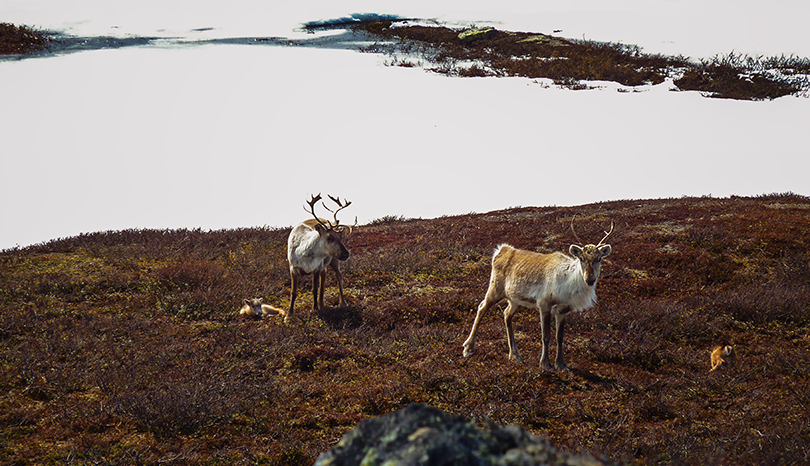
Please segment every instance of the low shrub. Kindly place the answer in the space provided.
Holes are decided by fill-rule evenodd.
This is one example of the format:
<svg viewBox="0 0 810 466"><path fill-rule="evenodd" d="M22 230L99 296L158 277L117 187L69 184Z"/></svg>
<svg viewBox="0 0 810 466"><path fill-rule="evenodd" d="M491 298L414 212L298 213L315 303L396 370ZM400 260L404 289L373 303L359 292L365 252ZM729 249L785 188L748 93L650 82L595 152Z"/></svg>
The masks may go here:
<svg viewBox="0 0 810 466"><path fill-rule="evenodd" d="M27 26L20 26L7 23L0 23L0 54L21 54L44 49L48 46L49 38L43 33Z"/></svg>

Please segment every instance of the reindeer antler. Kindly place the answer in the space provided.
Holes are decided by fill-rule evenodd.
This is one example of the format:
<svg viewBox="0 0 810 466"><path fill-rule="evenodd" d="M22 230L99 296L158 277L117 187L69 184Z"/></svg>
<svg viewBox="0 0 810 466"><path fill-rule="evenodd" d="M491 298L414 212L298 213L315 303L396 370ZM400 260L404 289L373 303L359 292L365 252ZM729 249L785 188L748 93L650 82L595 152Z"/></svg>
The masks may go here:
<svg viewBox="0 0 810 466"><path fill-rule="evenodd" d="M596 246L601 246L605 240L609 237L612 232L614 228L614 223L612 219L611 224L610 231L603 231L605 235L599 242ZM574 220L578 214L575 214L572 218L570 227L573 234L578 243L582 244L582 240L578 236L575 231L574 226Z"/></svg>
<svg viewBox="0 0 810 466"><path fill-rule="evenodd" d="M333 217L335 221L334 227L340 226L340 223L337 217L338 212L342 210L351 205L351 201L348 201L344 198L343 202L341 202L339 197L336 198L330 195L327 196L340 207L334 211L329 209L326 205L322 203L323 207L329 211L333 213ZM355 223L356 226L356 220Z"/></svg>
<svg viewBox="0 0 810 466"><path fill-rule="evenodd" d="M317 196L312 195L310 200L306 202L310 207L309 211L304 206L304 210L312 214L316 221L323 227L327 229L331 229L334 228L330 225L324 224L319 217L315 214L314 210L316 203L322 199L320 192Z"/></svg>
<svg viewBox="0 0 810 466"><path fill-rule="evenodd" d="M597 247L603 244L604 241L609 237L613 230L614 226L614 222L612 220L611 222L611 226L609 231L605 232L605 236L601 239L597 245Z"/></svg>
<svg viewBox="0 0 810 466"><path fill-rule="evenodd" d="M358 222L357 216L356 215L354 225L339 225L336 229L336 231L338 231L344 236L347 229L349 235L353 232L353 228L357 226ZM338 227L340 229L338 230L337 230Z"/></svg>
<svg viewBox="0 0 810 466"><path fill-rule="evenodd" d="M581 240L576 233L574 227L574 221L577 215L576 213L572 218L570 226L570 228L576 240L579 244L583 244Z"/></svg>

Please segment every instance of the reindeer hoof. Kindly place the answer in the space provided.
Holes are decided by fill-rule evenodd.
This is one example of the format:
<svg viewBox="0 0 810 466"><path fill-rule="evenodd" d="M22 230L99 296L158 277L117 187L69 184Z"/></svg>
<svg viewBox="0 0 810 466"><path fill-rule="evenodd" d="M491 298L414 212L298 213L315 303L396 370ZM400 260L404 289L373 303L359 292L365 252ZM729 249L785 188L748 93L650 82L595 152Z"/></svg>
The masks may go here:
<svg viewBox="0 0 810 466"><path fill-rule="evenodd" d="M555 370L562 371L570 371L569 367L564 363L557 363L555 367Z"/></svg>
<svg viewBox="0 0 810 466"><path fill-rule="evenodd" d="M466 346L468 345L464 345L463 348L463 357L468 358L466 357L470 357L474 352L474 349L471 347Z"/></svg>

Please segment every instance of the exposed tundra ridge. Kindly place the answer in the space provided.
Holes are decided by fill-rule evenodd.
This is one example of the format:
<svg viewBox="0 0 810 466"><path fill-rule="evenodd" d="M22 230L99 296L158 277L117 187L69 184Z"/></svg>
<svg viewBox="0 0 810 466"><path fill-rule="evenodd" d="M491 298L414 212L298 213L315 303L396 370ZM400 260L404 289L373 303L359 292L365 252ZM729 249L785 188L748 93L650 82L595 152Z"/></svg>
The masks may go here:
<svg viewBox="0 0 810 466"><path fill-rule="evenodd" d="M366 51L386 53L393 57L392 64L400 66L422 66L435 72L462 77L511 76L552 79L556 84L575 89L589 89L588 81L612 81L628 87L661 83L671 77L676 90L700 91L704 96L745 100L767 100L789 95L803 95L810 89L810 58L797 56L757 57L733 53L708 59L693 60L687 57L644 53L637 45L568 39L535 32L504 31L493 28L454 28L433 24L404 24L400 21L373 21L352 26L384 41L364 48Z"/></svg>
<svg viewBox="0 0 810 466"><path fill-rule="evenodd" d="M335 279L327 278L326 308L312 311L311 294L302 294L298 321L286 325L276 314L257 320L238 314L245 299L259 298L276 308L287 309L291 287L285 247L290 229L185 230L132 230L90 233L0 253L0 462L7 464L310 464L362 421L420 402L486 425L518 425L561 450L630 462L696 464L800 464L810 462L810 372L810 198L790 193L753 197L622 200L571 207L524 207L432 219L405 219L394 214L357 227L346 244L352 255L344 265L346 307L338 307ZM480 324L475 355L464 359L461 347L488 283L492 253L500 242L538 252L566 251L573 241L569 223L576 213L576 233L585 241L597 241L613 220L612 254L603 260L596 307L568 321L565 356L571 372L540 370L540 323L537 314L520 309L513 320L524 363L508 362L501 303ZM735 347L735 364L711 372L711 351L721 344Z"/></svg>

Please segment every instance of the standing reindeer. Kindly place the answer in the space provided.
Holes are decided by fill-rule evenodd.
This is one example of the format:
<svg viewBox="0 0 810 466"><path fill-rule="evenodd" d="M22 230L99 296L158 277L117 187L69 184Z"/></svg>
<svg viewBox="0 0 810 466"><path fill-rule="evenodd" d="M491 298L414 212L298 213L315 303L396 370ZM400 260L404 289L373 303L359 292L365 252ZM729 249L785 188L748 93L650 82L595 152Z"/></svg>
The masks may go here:
<svg viewBox="0 0 810 466"><path fill-rule="evenodd" d="M489 286L485 298L479 305L470 335L463 345L463 355L467 357L473 354L476 334L483 314L491 307L505 298L508 303L504 315L508 341L510 360L523 361L517 349L512 320L518 306L540 310L542 334L542 354L540 364L541 369L552 369L549 354L551 316L555 316L557 349L555 366L556 370L568 370L563 355L564 321L566 315L571 311L579 312L591 308L596 302L595 288L600 272L601 260L611 254L611 246L603 243L614 229L611 222L611 228L597 245L589 244L582 247L572 243L569 249L570 257L560 252L545 254L517 249L505 244L500 245L494 253ZM581 243L574 230L572 218L571 228L575 238Z"/></svg>
<svg viewBox="0 0 810 466"><path fill-rule="evenodd" d="M340 306L347 306L343 292L343 279L339 262L348 260L350 254L343 242L343 235L347 229L351 232L351 227L340 225L337 216L338 212L349 206L351 202L330 196L328 197L340 207L333 211L321 203L325 209L333 213L334 223L328 221L318 217L315 213L315 204L322 199L320 194L307 201L310 207L307 211L312 214L314 218L302 222L292 230L288 239L288 249L287 253L292 284L290 307L283 321L287 322L293 314L301 276L313 274L313 310L324 310L324 298L326 271L327 267L331 268L336 274L340 295ZM317 294L320 286L320 295Z"/></svg>

